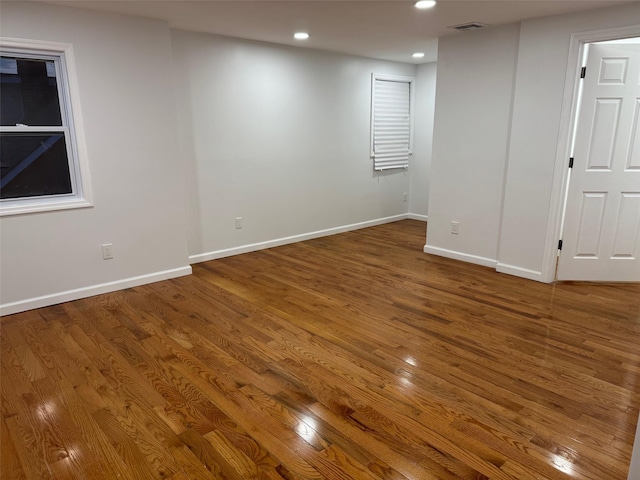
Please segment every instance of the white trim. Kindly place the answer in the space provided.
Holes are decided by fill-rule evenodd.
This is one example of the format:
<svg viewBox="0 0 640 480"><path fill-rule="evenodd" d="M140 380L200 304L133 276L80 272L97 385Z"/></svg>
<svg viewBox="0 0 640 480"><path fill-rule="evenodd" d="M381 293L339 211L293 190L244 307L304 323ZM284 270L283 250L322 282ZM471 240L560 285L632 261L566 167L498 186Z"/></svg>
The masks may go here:
<svg viewBox="0 0 640 480"><path fill-rule="evenodd" d="M545 283L550 283L543 280L542 272L536 271L502 263L498 262L496 269L497 272L511 275L527 279Z"/></svg>
<svg viewBox="0 0 640 480"><path fill-rule="evenodd" d="M54 42L4 37L0 37L0 48L11 50L18 50L18 54L27 54L29 50L35 53L55 55L60 99L61 116L68 121L61 129L66 130L65 140L71 143L67 145L67 152L71 159L69 171L73 188L73 200L69 200L68 196L34 197L3 201L0 206L0 216L56 210L88 207L92 206L92 194L87 151L80 104L80 98L73 46L69 43ZM2 130L18 131L27 129L17 127ZM38 127L38 131L49 131L49 129Z"/></svg>
<svg viewBox="0 0 640 480"><path fill-rule="evenodd" d="M635 441L632 450L631 459L628 477L628 480L636 480L640 479L640 415L639 415L635 437Z"/></svg>
<svg viewBox="0 0 640 480"><path fill-rule="evenodd" d="M426 253L475 264L488 267L495 268L497 264L497 260L464 253L433 246L425 245L423 251Z"/></svg>
<svg viewBox="0 0 640 480"><path fill-rule="evenodd" d="M35 128L37 128L37 134L48 133L67 133L69 129L67 126L45 126L43 127L39 126L35 127L15 126L0 126L0 132L5 133L33 133Z"/></svg>
<svg viewBox="0 0 640 480"><path fill-rule="evenodd" d="M35 197L30 202L21 204L13 204L3 205L0 214L2 216L35 213L50 211L85 208L92 207L95 205L82 198L74 198L62 200L57 197L53 196L39 203Z"/></svg>
<svg viewBox="0 0 640 480"><path fill-rule="evenodd" d="M93 199L93 194L91 186L90 175L89 161L85 137L84 123L82 117L79 87L77 83L77 73L73 45L67 44L64 51L63 63L66 68L66 76L67 92L69 96L68 104L71 108L69 114L75 145L77 167L80 173L79 189L85 201L92 203Z"/></svg>
<svg viewBox="0 0 640 480"><path fill-rule="evenodd" d="M426 215L417 214L409 213L407 218L409 219L421 221L426 222L428 221L428 216Z"/></svg>
<svg viewBox="0 0 640 480"><path fill-rule="evenodd" d="M561 230L563 200L568 178L568 162L571 144L571 130L574 123L577 106L577 95L579 81L580 53L584 44L588 43L629 37L640 36L640 25L628 26L575 33L571 35L567 65L567 69L561 114L551 196L541 276L541 281L548 283L555 281L557 246Z"/></svg>
<svg viewBox="0 0 640 480"><path fill-rule="evenodd" d="M0 317L38 308L44 307L110 292L170 279L192 274L192 270L191 266L185 266L174 269L157 272L106 283L56 293L15 302L0 305Z"/></svg>
<svg viewBox="0 0 640 480"><path fill-rule="evenodd" d="M327 229L261 242L208 252L189 256L189 260L191 264L227 257L260 250L308 240L374 226L406 219L409 218L409 214L402 214L393 216Z"/></svg>

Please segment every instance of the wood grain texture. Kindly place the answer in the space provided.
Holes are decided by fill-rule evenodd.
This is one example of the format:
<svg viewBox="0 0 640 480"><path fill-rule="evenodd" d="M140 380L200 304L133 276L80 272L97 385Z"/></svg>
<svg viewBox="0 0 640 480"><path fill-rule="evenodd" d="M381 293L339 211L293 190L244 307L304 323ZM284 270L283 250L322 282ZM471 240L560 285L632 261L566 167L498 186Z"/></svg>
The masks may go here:
<svg viewBox="0 0 640 480"><path fill-rule="evenodd" d="M557 284L546 285L497 273L493 270L421 253L426 224L409 220L194 265L194 275L5 317L0 325L2 401L0 477L10 479L145 479L298 480L305 479L430 480L625 480L640 406L640 285Z"/></svg>

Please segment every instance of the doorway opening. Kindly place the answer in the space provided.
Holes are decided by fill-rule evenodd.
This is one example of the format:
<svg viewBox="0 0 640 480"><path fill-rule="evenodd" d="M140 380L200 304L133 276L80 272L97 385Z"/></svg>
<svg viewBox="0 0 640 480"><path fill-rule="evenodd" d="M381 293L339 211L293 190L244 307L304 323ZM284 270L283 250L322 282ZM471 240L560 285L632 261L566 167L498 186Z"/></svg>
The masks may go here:
<svg viewBox="0 0 640 480"><path fill-rule="evenodd" d="M630 28L575 34L572 38L572 53L575 63L569 62L573 78L568 75L565 87L565 107L570 109L563 148L559 145L558 169L562 182L556 191L558 210L553 251L548 264L550 280L623 281L640 281L640 150L640 105L637 101L640 92L633 91L623 99L622 87L640 89L640 26Z"/></svg>

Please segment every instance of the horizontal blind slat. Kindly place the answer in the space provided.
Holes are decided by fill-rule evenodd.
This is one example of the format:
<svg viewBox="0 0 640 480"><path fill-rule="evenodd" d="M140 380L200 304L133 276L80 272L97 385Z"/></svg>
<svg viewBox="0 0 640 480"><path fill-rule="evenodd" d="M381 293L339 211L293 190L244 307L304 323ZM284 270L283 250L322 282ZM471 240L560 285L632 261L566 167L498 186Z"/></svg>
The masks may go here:
<svg viewBox="0 0 640 480"><path fill-rule="evenodd" d="M373 132L374 166L376 170L391 168L403 168L407 166L410 153L410 86L409 82L383 80L375 79L375 96L373 104L374 113Z"/></svg>

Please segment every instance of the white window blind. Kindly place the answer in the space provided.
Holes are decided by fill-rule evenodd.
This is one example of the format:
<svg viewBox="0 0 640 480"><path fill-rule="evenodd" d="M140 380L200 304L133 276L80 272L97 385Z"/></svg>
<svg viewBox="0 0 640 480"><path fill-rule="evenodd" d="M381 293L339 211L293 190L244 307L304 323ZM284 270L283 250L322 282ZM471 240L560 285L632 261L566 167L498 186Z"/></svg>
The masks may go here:
<svg viewBox="0 0 640 480"><path fill-rule="evenodd" d="M373 74L372 79L372 114L371 137L371 155L374 160L374 170L384 170L398 168L407 168L411 154L412 134L412 95L413 79L409 77L400 77L380 76Z"/></svg>

